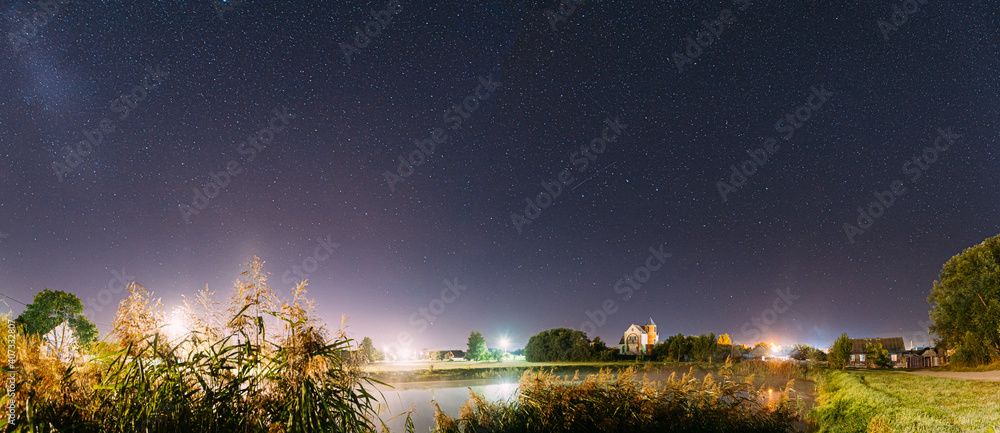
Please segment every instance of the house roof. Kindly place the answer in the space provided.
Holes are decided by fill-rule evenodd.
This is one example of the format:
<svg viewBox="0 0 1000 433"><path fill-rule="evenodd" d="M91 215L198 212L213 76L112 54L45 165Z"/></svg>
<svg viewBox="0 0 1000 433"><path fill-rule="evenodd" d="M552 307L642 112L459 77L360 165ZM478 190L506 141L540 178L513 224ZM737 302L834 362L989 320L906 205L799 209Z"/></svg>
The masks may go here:
<svg viewBox="0 0 1000 433"><path fill-rule="evenodd" d="M650 317L647 322L646 326L656 326L656 325L652 318Z"/></svg>
<svg viewBox="0 0 1000 433"><path fill-rule="evenodd" d="M623 335L620 340L619 343L621 345L625 344L625 342L624 335Z"/></svg>
<svg viewBox="0 0 1000 433"><path fill-rule="evenodd" d="M873 344L882 344L884 349L891 353L899 353L905 351L905 345L902 337L894 337L890 338L873 338L851 339L850 340L852 346L851 351L852 354L866 354L866 345L870 343Z"/></svg>

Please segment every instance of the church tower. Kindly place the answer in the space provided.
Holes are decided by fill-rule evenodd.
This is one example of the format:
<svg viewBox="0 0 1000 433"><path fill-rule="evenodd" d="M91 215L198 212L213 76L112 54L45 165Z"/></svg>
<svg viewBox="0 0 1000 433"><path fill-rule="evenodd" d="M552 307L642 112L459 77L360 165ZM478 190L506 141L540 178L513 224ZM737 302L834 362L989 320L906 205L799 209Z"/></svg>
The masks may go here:
<svg viewBox="0 0 1000 433"><path fill-rule="evenodd" d="M650 317L644 327L644 331L647 337L647 341L643 343L647 346L647 353L652 350L653 345L658 343L657 326L651 317Z"/></svg>

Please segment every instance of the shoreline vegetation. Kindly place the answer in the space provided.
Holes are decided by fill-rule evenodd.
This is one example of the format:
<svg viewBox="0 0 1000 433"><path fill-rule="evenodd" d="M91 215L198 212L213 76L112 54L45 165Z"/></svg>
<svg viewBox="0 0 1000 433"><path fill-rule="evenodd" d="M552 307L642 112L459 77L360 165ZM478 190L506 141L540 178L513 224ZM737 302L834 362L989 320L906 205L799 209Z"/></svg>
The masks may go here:
<svg viewBox="0 0 1000 433"><path fill-rule="evenodd" d="M708 374L719 376L725 375L743 378L753 376L759 378L776 377L809 381L810 371L816 368L797 365L790 362L745 361L733 363L639 361L573 362L508 362L500 363L448 362L418 362L406 364L389 364L373 363L365 366L364 370L369 377L389 385L406 383L487 379L504 379L517 380L526 372L544 371L559 376L568 377L598 373L603 369L615 373L630 368L635 368L638 374L653 373L692 372L695 377L701 378Z"/></svg>

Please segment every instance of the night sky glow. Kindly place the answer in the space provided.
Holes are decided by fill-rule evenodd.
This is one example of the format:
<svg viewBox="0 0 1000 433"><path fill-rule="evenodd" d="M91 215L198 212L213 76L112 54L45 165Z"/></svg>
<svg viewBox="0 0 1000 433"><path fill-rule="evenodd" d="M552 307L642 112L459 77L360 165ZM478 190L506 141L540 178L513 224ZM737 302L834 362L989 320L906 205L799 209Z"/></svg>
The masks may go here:
<svg viewBox="0 0 1000 433"><path fill-rule="evenodd" d="M843 331L854 337L903 336L907 343L925 332L931 284L948 258L1000 232L1000 109L1000 9L995 2L758 2L516 2L459 0L434 2L207 1L14 1L0 8L0 287L16 315L43 288L73 292L86 301L91 318L106 336L125 280L137 280L171 309L204 287L226 293L253 254L265 259L272 289L285 297L296 281L306 277L319 314L334 328L346 313L351 337L371 336L380 348L409 336L412 348L463 348L470 331L481 331L492 348L506 335L514 349L545 328L572 327L615 344L627 326L654 318L661 334L729 333L738 344L764 340L826 347Z"/></svg>

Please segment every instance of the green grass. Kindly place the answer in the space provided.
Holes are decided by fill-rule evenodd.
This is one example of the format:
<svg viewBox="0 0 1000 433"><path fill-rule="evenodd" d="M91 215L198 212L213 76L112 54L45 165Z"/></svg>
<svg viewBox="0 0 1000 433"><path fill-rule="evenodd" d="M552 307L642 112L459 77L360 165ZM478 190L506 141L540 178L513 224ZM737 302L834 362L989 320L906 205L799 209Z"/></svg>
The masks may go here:
<svg viewBox="0 0 1000 433"><path fill-rule="evenodd" d="M910 375L900 372L878 371L847 371L829 370L818 374L820 385L820 404L808 415L820 425L820 432L842 433L858 432L1000 432L1000 383L983 382Z"/></svg>

